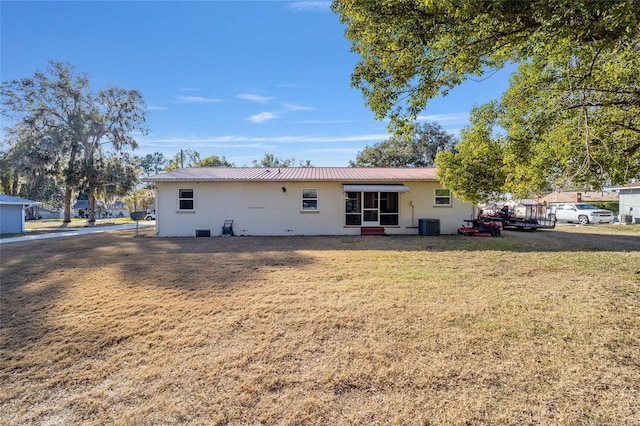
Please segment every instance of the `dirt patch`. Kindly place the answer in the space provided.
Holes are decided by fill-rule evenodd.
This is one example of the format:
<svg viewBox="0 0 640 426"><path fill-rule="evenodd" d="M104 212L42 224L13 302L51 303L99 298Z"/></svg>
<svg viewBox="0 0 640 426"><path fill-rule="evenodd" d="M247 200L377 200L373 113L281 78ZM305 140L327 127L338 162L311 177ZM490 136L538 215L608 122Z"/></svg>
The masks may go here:
<svg viewBox="0 0 640 426"><path fill-rule="evenodd" d="M0 424L152 424L165 423L238 424L640 424L640 237L633 233L595 227L534 232L506 232L499 239L456 236L420 237L304 237L152 238L150 229L115 233L58 238L45 241L1 245Z"/></svg>

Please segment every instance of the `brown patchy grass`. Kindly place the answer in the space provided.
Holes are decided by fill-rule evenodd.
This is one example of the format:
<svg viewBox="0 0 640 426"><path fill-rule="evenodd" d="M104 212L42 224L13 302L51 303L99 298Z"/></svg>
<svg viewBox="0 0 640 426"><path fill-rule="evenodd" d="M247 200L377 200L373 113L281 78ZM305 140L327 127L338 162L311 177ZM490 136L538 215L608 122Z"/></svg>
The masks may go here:
<svg viewBox="0 0 640 426"><path fill-rule="evenodd" d="M148 228L136 239L133 231L0 245L2 259L0 328L0 424L395 424L640 425L640 235L612 227L568 228L532 233L505 232L501 238L440 237L307 237L153 238Z"/></svg>

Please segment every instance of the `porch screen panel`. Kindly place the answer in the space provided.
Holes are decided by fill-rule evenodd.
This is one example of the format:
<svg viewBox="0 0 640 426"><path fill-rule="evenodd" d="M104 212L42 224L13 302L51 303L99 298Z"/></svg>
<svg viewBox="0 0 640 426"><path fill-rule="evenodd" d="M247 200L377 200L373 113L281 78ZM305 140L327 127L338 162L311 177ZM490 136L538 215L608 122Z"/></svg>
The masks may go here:
<svg viewBox="0 0 640 426"><path fill-rule="evenodd" d="M399 201L399 196L398 192L380 192L380 225L397 226L399 223L399 207L398 199Z"/></svg>
<svg viewBox="0 0 640 426"><path fill-rule="evenodd" d="M345 224L348 225L361 225L362 221L362 213L361 192L347 192L345 199L345 213L346 211Z"/></svg>

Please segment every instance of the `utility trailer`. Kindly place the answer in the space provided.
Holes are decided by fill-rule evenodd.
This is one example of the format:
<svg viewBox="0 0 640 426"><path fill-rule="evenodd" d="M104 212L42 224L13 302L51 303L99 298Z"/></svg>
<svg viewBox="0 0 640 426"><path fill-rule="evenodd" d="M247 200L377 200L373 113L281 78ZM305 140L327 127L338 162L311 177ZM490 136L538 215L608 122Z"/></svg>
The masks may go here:
<svg viewBox="0 0 640 426"><path fill-rule="evenodd" d="M549 218L546 212L546 206L539 204L531 204L529 205L523 205L511 212L506 206L495 214L487 215L486 217L494 220L497 219L501 220L503 229L510 229L534 231L538 229L554 229L556 222L554 217Z"/></svg>

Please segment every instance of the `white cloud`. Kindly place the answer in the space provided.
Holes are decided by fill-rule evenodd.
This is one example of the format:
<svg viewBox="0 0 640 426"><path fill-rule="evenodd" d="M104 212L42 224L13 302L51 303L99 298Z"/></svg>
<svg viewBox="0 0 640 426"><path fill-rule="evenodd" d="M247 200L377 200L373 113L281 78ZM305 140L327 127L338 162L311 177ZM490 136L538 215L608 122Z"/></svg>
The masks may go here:
<svg viewBox="0 0 640 426"><path fill-rule="evenodd" d="M147 105L147 110L149 111L166 110L169 108L162 106Z"/></svg>
<svg viewBox="0 0 640 426"><path fill-rule="evenodd" d="M463 112L461 113L456 113L436 114L426 115L417 117L418 120L441 122L456 123L467 123L469 119L469 112Z"/></svg>
<svg viewBox="0 0 640 426"><path fill-rule="evenodd" d="M288 8L297 11L329 11L330 9L331 2L311 1L305 1L307 2L301 1L303 2L292 2L288 4Z"/></svg>
<svg viewBox="0 0 640 426"><path fill-rule="evenodd" d="M255 123L262 123L273 119L278 118L278 116L270 112L262 112L260 113L252 116L247 119Z"/></svg>
<svg viewBox="0 0 640 426"><path fill-rule="evenodd" d="M197 96L185 96L179 95L177 98L179 102L190 103L206 103L221 102L222 100L223 99L213 98L208 98Z"/></svg>
<svg viewBox="0 0 640 426"><path fill-rule="evenodd" d="M299 105L286 103L285 102L284 106L287 110L294 111L300 111L309 110L313 110L313 107Z"/></svg>
<svg viewBox="0 0 640 426"><path fill-rule="evenodd" d="M266 103L276 98L273 97L265 96L254 94L240 94L235 97L241 99L259 103Z"/></svg>

